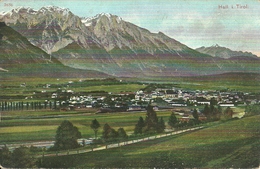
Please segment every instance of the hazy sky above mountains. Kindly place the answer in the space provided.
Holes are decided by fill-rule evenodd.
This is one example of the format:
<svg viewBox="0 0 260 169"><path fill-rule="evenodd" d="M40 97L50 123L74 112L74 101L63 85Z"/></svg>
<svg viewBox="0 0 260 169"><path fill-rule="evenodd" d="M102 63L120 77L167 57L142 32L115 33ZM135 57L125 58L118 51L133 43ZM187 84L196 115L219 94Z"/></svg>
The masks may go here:
<svg viewBox="0 0 260 169"><path fill-rule="evenodd" d="M70 9L75 14L81 17L91 17L103 12L120 16L123 20L128 21L153 32L158 32L160 31L171 37L192 48L197 48L203 46L209 46L216 44L227 47L233 50L249 51L260 56L260 0L203 0L132 0L61 0L0 0L0 11L9 11L14 8L22 6L25 7L31 7L37 10L44 6L52 5Z"/></svg>

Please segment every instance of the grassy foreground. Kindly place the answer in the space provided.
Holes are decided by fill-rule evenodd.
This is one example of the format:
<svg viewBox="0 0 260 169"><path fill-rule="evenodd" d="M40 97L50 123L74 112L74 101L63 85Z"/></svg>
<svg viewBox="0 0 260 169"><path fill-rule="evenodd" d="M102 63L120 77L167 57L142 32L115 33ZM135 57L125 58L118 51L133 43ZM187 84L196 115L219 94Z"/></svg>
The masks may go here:
<svg viewBox="0 0 260 169"><path fill-rule="evenodd" d="M93 114L98 110L92 109L91 110L81 111L70 111L66 112L52 111L35 111L13 112L2 112L2 120L0 124L0 136L1 134L0 140L1 144L8 144L16 142L26 142L48 140L54 140L55 138L56 131L58 127L62 121L67 120L71 121L79 130L82 134L83 138L94 137L94 133L90 126L92 120L97 119L101 126L98 133L98 136L101 136L102 132L102 128L106 122L112 127L117 130L118 128L123 127L127 133L133 132L135 125L141 115L144 119L146 112L131 112L119 113ZM161 111L157 112L158 117L163 117L166 122L171 114L171 110L166 111Z"/></svg>
<svg viewBox="0 0 260 169"><path fill-rule="evenodd" d="M259 140L260 132L260 123L259 125L260 116L258 115L237 120L229 121L225 123L221 123L208 128L190 133L177 136L172 136L165 138L140 143L118 148L88 153L84 154L55 157L44 157L42 167L67 167L86 168L90 167L103 168L114 168L129 167L140 168L149 167L172 168L198 167L211 168L221 168L225 167L240 168L251 168L259 166L260 148Z"/></svg>

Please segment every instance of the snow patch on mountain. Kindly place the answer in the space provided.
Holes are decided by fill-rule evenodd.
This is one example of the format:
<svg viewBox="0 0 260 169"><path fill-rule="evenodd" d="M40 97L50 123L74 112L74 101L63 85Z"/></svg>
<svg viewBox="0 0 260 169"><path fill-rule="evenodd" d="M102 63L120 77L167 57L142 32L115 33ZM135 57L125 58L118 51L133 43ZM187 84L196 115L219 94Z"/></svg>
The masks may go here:
<svg viewBox="0 0 260 169"><path fill-rule="evenodd" d="M122 18L118 16L110 14L111 13L101 13L99 14L98 14L92 17L82 17L81 19L82 23L86 24L84 25L88 27L93 26L92 22L95 21L96 21L96 23L100 22L100 21L102 17L106 17L110 23L111 22L112 22L114 18L118 24L122 22Z"/></svg>
<svg viewBox="0 0 260 169"><path fill-rule="evenodd" d="M69 14L70 10L67 8L63 8L55 6L49 6L45 7L42 7L39 11L39 12L43 12L43 13L47 11L48 12L55 12L63 14L64 16Z"/></svg>

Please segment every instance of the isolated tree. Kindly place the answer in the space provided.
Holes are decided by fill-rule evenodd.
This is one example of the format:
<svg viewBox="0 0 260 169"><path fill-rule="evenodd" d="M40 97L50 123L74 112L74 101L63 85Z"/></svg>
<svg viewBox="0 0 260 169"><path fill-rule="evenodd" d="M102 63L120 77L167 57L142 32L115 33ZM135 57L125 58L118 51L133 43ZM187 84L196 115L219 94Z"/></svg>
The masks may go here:
<svg viewBox="0 0 260 169"><path fill-rule="evenodd" d="M210 117L211 112L208 104L206 104L204 108L203 113L207 118L211 118Z"/></svg>
<svg viewBox="0 0 260 169"><path fill-rule="evenodd" d="M97 137L98 128L100 127L100 126L99 122L95 119L94 119L91 124L90 126L92 130L93 130L95 135L95 140Z"/></svg>
<svg viewBox="0 0 260 169"><path fill-rule="evenodd" d="M197 109L194 109L192 113L192 114L195 120L196 118L197 122L199 119L199 117Z"/></svg>
<svg viewBox="0 0 260 169"><path fill-rule="evenodd" d="M166 129L165 123L163 119L163 117L161 117L158 123L157 128L157 132L160 133L164 132L165 127Z"/></svg>
<svg viewBox="0 0 260 169"><path fill-rule="evenodd" d="M55 99L54 104L54 108L56 111L57 107L57 101Z"/></svg>
<svg viewBox="0 0 260 169"><path fill-rule="evenodd" d="M211 118L214 120L219 120L220 118L221 113L218 108L216 108L214 107L211 113Z"/></svg>
<svg viewBox="0 0 260 169"><path fill-rule="evenodd" d="M114 129L111 127L106 123L103 127L102 137L105 141L112 140L118 137L118 132Z"/></svg>
<svg viewBox="0 0 260 169"><path fill-rule="evenodd" d="M222 114L222 110L223 111L221 106L217 106L219 107L216 109L218 109L218 113L221 114Z"/></svg>
<svg viewBox="0 0 260 169"><path fill-rule="evenodd" d="M77 141L77 139L81 138L81 133L79 132L77 127L73 126L73 125L70 121L66 120L64 120L58 128L56 132L54 148L55 149L61 150L70 149L76 148L80 146Z"/></svg>
<svg viewBox="0 0 260 169"><path fill-rule="evenodd" d="M50 109L52 109L52 102L50 100L49 105Z"/></svg>
<svg viewBox="0 0 260 169"><path fill-rule="evenodd" d="M110 132L108 134L108 139L113 140L117 138L118 137L118 133L115 129L111 128Z"/></svg>
<svg viewBox="0 0 260 169"><path fill-rule="evenodd" d="M118 137L123 140L128 138L128 136L124 129L125 128L119 128L117 132L118 133Z"/></svg>
<svg viewBox="0 0 260 169"><path fill-rule="evenodd" d="M153 132L157 130L158 120L157 114L156 113L153 109L153 108L154 107L149 104L147 108L147 112L145 122L145 126L144 131L147 132Z"/></svg>
<svg viewBox="0 0 260 169"><path fill-rule="evenodd" d="M142 117L139 117L139 120L135 126L134 133L135 134L142 134L143 127L145 127L145 123Z"/></svg>
<svg viewBox="0 0 260 169"><path fill-rule="evenodd" d="M20 146L20 147L15 149L12 154L12 159L13 167L16 168L31 168L36 167L36 159L34 159L31 153L29 148L24 146Z"/></svg>
<svg viewBox="0 0 260 169"><path fill-rule="evenodd" d="M26 110L30 109L29 108L29 104L30 103L26 102Z"/></svg>
<svg viewBox="0 0 260 169"><path fill-rule="evenodd" d="M47 107L47 102L45 100L44 105L44 109L48 108Z"/></svg>
<svg viewBox="0 0 260 169"><path fill-rule="evenodd" d="M106 123L105 125L104 123L102 135L103 139L105 139L105 140L109 138L109 134L111 130L111 127Z"/></svg>
<svg viewBox="0 0 260 169"><path fill-rule="evenodd" d="M168 123L168 125L172 126L171 127L171 128L175 127L178 122L178 120L173 112L172 113L169 118Z"/></svg>

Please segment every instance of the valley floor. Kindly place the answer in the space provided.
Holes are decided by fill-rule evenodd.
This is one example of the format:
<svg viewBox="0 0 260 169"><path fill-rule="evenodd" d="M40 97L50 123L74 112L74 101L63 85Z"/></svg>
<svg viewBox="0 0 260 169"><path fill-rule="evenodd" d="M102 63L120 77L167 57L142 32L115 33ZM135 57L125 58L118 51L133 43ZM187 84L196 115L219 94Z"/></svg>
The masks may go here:
<svg viewBox="0 0 260 169"><path fill-rule="evenodd" d="M131 167L138 168L148 167L173 168L189 168L193 167L214 168L257 168L259 165L260 149L259 138L260 134L259 129L259 125L260 115L230 121L223 123L216 122L215 124L206 128L192 133L182 134L177 136L175 135L154 140L147 141L107 150L94 152L90 155L86 154L52 157L45 157L41 167L70 167L83 168L94 167L101 168L105 167L118 168L127 168Z"/></svg>

